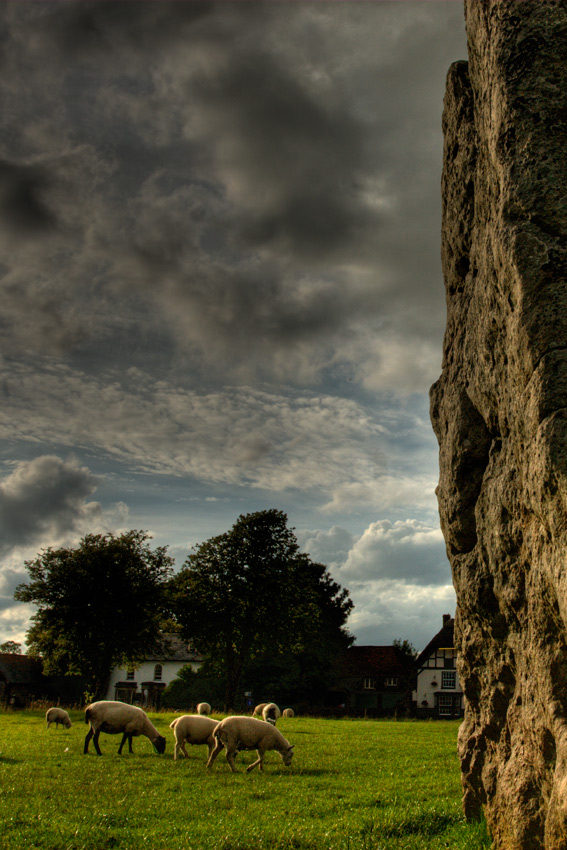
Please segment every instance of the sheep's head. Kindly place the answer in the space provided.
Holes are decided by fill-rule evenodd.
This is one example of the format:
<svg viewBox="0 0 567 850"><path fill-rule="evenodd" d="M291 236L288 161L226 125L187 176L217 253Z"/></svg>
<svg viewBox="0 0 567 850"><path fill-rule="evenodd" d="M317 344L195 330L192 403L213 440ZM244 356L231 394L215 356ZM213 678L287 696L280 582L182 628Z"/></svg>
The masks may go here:
<svg viewBox="0 0 567 850"><path fill-rule="evenodd" d="M292 760L293 754L294 745L292 745L282 752L281 756L285 765L290 766Z"/></svg>
<svg viewBox="0 0 567 850"><path fill-rule="evenodd" d="M158 753L162 754L165 752L166 744L166 738L160 735L154 742L154 746Z"/></svg>

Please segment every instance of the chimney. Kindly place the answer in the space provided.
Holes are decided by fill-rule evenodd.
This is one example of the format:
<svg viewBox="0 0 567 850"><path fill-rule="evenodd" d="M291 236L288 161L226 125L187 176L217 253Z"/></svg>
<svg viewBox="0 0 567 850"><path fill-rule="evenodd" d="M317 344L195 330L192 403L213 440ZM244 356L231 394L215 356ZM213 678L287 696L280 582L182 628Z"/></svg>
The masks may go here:
<svg viewBox="0 0 567 850"><path fill-rule="evenodd" d="M445 626L451 619L451 615L449 614L444 614L443 617L443 626Z"/></svg>

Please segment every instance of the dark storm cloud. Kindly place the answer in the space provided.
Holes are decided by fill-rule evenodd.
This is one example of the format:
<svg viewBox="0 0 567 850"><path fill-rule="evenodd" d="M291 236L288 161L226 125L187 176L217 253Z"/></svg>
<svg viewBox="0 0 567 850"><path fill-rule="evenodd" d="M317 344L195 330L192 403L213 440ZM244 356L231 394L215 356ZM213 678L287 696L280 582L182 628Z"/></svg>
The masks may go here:
<svg viewBox="0 0 567 850"><path fill-rule="evenodd" d="M414 388L435 377L433 352L439 341L444 316L438 257L438 214L431 213L432 193L438 194L442 83L448 62L446 18L453 4L105 3L23 3L6 3L3 10L8 37L2 86L8 106L0 152L11 168L3 195L6 217L33 238L16 257L9 243L4 255L5 350L67 351L93 367L119 354L126 365L141 365L145 349L154 351L156 368L169 358L204 381L224 373L241 380L267 379L308 382L333 369L373 388ZM403 352L408 341L420 354L414 359ZM436 74L440 89L429 91Z"/></svg>
<svg viewBox="0 0 567 850"><path fill-rule="evenodd" d="M26 4L18 0L13 0L4 4L4 14L8 20L20 19L24 31L28 26L27 36L31 35L31 28L36 40L43 40L57 47L58 51L53 58L75 57L100 59L103 54L127 47L138 49L150 49L167 41L180 38L184 27L210 14L214 8L214 3L195 0L188 2L139 2L135 4L132 0L96 0L92 2L52 2L48 4L30 3Z"/></svg>
<svg viewBox="0 0 567 850"><path fill-rule="evenodd" d="M239 196L243 219L237 223L239 237L246 245L256 247L273 243L293 255L310 259L327 259L344 245L368 236L367 227L374 218L358 195L358 175L371 167L370 158L364 150L365 128L349 111L344 103L327 104L270 55L246 45L246 55L229 46L224 60L199 78L191 93L201 109L200 131L204 133L213 151L213 163L226 179L236 175L244 184L243 196Z"/></svg>
<svg viewBox="0 0 567 850"><path fill-rule="evenodd" d="M50 231L56 226L56 217L45 203L44 196L49 184L49 176L37 166L30 166L20 165L0 160L0 214L3 226L20 234L39 235L46 231Z"/></svg>
<svg viewBox="0 0 567 850"><path fill-rule="evenodd" d="M100 516L100 507L97 503L84 501L96 490L97 479L87 470L53 456L43 456L26 463L22 463L0 483L0 537L2 541L0 552L4 555L16 546L32 546L38 539L57 539L69 533L78 531L85 522L93 521Z"/></svg>

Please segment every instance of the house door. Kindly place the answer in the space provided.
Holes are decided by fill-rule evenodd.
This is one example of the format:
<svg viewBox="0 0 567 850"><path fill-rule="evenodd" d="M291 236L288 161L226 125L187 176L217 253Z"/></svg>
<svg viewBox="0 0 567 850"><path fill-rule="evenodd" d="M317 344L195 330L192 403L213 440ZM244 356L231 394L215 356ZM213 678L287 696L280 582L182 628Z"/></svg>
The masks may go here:
<svg viewBox="0 0 567 850"><path fill-rule="evenodd" d="M437 703L436 707L437 711L437 715L441 718L446 718L461 717L461 693L448 693L450 694L436 693L436 699Z"/></svg>

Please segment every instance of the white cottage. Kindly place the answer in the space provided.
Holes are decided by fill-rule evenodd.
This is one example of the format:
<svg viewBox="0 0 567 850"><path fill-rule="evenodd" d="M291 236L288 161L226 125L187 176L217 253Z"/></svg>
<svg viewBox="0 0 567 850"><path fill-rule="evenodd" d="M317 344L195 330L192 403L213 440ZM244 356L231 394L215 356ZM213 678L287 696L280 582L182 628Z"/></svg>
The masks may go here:
<svg viewBox="0 0 567 850"><path fill-rule="evenodd" d="M456 668L456 651L454 647L454 619L448 614L444 614L442 628L434 637L416 659L417 675L417 688L413 695L416 706L416 717L434 717L442 719L458 718L463 716L463 694Z"/></svg>
<svg viewBox="0 0 567 850"><path fill-rule="evenodd" d="M189 664L195 672L202 666L203 657L184 642L178 635L168 634L164 638L161 650L151 654L145 661L135 668L114 668L111 674L109 685L105 699L122 701L130 704L134 703L144 706L159 707L162 693L169 684L176 678L181 668Z"/></svg>

